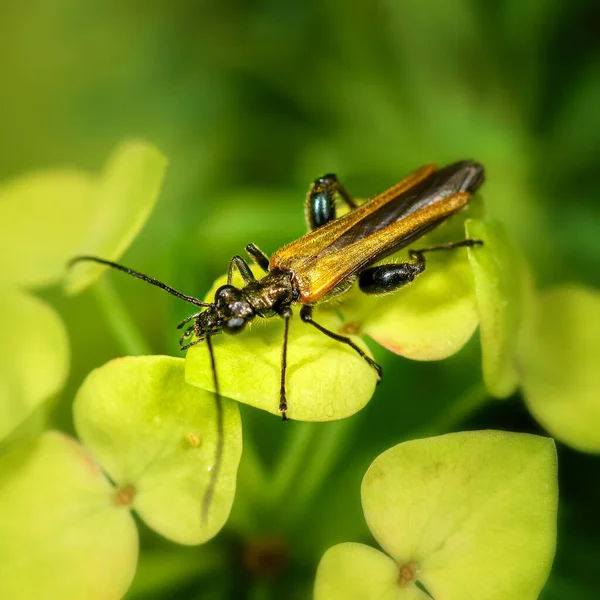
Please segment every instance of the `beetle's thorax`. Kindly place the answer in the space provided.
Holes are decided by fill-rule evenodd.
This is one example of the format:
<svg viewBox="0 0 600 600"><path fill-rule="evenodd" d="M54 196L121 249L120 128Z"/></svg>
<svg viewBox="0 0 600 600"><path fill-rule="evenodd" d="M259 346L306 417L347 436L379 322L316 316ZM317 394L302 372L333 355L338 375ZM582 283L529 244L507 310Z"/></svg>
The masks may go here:
<svg viewBox="0 0 600 600"><path fill-rule="evenodd" d="M278 313L280 309L293 303L297 300L298 295L293 285L293 276L291 272L278 269L274 269L259 280L248 283L242 290L242 292L257 314L263 317L269 317Z"/></svg>

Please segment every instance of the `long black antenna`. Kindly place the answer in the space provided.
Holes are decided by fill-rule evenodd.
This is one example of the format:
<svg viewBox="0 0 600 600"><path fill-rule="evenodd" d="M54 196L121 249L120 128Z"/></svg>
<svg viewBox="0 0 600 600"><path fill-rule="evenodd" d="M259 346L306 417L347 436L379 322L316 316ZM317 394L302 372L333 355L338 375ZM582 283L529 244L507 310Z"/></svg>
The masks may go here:
<svg viewBox="0 0 600 600"><path fill-rule="evenodd" d="M170 294L196 306L207 307L212 305L201 301L194 297L183 294L171 287L151 277L118 264L95 256L77 256L68 263L68 267L71 268L77 263L86 261L93 262L108 266L121 271L158 287L162 289Z"/></svg>

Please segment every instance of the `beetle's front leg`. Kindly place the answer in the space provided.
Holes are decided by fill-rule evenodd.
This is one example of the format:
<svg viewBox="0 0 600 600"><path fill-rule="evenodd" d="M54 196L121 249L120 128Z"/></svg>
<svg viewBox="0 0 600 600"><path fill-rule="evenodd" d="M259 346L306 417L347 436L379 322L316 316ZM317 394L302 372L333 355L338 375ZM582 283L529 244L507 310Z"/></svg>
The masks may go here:
<svg viewBox="0 0 600 600"><path fill-rule="evenodd" d="M240 274L243 280L246 284L256 280L249 266L243 258L236 254L231 260L229 264L228 275L227 281L228 285L232 284L233 275L236 268Z"/></svg>
<svg viewBox="0 0 600 600"><path fill-rule="evenodd" d="M310 187L305 203L305 218L309 231L316 229L336 218L335 198L337 193L352 210L357 207L356 203L334 174L327 174L317 179Z"/></svg>

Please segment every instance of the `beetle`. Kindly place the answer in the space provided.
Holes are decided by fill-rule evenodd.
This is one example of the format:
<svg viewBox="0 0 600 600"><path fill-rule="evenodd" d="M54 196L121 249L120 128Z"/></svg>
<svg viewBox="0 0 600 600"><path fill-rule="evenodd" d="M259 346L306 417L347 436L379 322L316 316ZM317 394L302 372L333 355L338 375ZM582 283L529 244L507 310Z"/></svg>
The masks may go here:
<svg viewBox="0 0 600 600"><path fill-rule="evenodd" d="M348 290L357 279L361 292L374 295L392 293L413 280L426 269L425 253L481 245L482 241L469 239L409 251L409 262L375 264L420 238L466 206L484 179L484 167L476 161L464 160L439 169L432 164L421 167L385 191L362 204L357 204L334 174L320 176L311 186L305 202L305 216L309 233L277 250L270 258L254 244L248 244L246 251L255 264L264 271L264 276L257 280L248 263L238 254L229 263L227 283L216 290L213 302L205 302L184 294L153 278L113 262L94 256L78 256L70 264L91 261L117 269L154 285L183 300L201 308L178 324L178 330L191 323L179 340L182 351L203 341L207 343L212 365L215 394L220 397L211 337L219 333L239 334L252 319L279 316L284 320L279 399L279 410L283 420L287 419L286 371L289 324L293 305L300 305L300 319L326 335L352 348L382 377L381 367L349 338L325 328L313 319L313 307L336 297ZM337 218L335 202L338 196L349 208L349 213ZM233 275L237 269L245 285L239 288L232 285Z"/></svg>

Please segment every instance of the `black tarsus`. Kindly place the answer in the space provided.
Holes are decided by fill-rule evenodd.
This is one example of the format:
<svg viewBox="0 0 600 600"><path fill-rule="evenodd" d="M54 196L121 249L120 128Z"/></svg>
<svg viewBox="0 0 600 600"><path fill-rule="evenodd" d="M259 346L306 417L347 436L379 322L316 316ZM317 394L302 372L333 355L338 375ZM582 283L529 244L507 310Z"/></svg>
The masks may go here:
<svg viewBox="0 0 600 600"><path fill-rule="evenodd" d="M187 317L177 325L177 329L181 329L185 324L194 319L195 319L201 315L203 311L199 311Z"/></svg>
<svg viewBox="0 0 600 600"><path fill-rule="evenodd" d="M154 278L128 268L118 264L98 257L85 255L76 257L68 263L68 268L72 268L77 263L87 261L98 263L119 270L137 278L145 281L162 289L172 295L197 306L206 307L211 305L201 301L194 297L186 295L163 283Z"/></svg>
<svg viewBox="0 0 600 600"><path fill-rule="evenodd" d="M179 342L180 344L180 351L184 351L204 341L204 338L199 339L195 340L188 344L184 345L182 345L183 340L189 337L188 332L189 330L193 331L193 328L191 328L185 332L181 337Z"/></svg>
<svg viewBox="0 0 600 600"><path fill-rule="evenodd" d="M482 240L468 239L470 238L454 242L450 242L443 244L430 247L423 248L418 250L412 250L409 252L418 255L427 252L437 251L444 250L449 250L461 247L471 247L480 246L484 245Z"/></svg>

